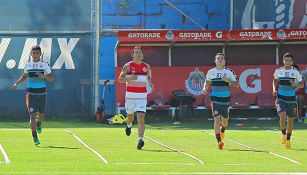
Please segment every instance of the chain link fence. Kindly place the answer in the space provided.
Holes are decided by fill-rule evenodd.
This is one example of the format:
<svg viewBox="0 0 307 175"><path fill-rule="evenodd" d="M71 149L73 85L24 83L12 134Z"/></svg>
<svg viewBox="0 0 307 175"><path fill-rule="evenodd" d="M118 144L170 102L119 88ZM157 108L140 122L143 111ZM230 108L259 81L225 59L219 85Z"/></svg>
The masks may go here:
<svg viewBox="0 0 307 175"><path fill-rule="evenodd" d="M95 110L94 107L98 100L95 93L98 69L94 66L97 62L96 49L96 36L97 22L96 17L99 13L97 11L97 0L59 0L47 1L27 0L23 1L15 0L1 0L0 5L0 90L1 97L0 104L0 118L11 117L23 118L28 116L25 103L25 97L27 82L19 86L17 90L12 89L13 85L23 73L24 65L31 60L30 55L31 47L35 45L40 45L43 53L41 59L49 63L55 78L55 82L47 82L47 90L48 94L46 112L47 116L49 115L62 117L69 116L88 116L93 114Z"/></svg>
<svg viewBox="0 0 307 175"><path fill-rule="evenodd" d="M156 1L148 0L102 0L101 15L101 30L120 29L183 29L187 30L196 29L229 29L230 23L229 15L230 13L230 0L224 0L217 1L207 0L195 0L191 1L183 0L154 0Z"/></svg>

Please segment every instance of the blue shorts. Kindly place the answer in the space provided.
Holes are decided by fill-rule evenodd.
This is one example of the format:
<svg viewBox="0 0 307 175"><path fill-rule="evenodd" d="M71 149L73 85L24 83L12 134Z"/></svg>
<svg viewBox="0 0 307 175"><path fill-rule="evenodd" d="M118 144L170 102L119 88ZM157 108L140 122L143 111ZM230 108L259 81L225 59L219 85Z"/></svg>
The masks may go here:
<svg viewBox="0 0 307 175"><path fill-rule="evenodd" d="M230 105L226 105L222 104L211 103L212 116L215 117L216 117L220 115L225 118L229 118L229 112L228 110Z"/></svg>
<svg viewBox="0 0 307 175"><path fill-rule="evenodd" d="M42 113L46 112L45 111L45 108L46 104L47 94L37 95L26 94L26 103L28 110L29 114L37 112Z"/></svg>
<svg viewBox="0 0 307 175"><path fill-rule="evenodd" d="M296 103L288 103L277 99L276 102L276 109L278 113L285 112L286 112L286 115L292 118L296 117L295 116Z"/></svg>

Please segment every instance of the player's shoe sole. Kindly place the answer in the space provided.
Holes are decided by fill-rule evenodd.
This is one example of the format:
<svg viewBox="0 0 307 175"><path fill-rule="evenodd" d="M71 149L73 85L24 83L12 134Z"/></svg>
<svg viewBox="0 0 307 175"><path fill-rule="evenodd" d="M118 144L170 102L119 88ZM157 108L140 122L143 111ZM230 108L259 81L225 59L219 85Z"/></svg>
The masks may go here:
<svg viewBox="0 0 307 175"><path fill-rule="evenodd" d="M283 144L287 143L286 142L286 135L282 135L281 142Z"/></svg>
<svg viewBox="0 0 307 175"><path fill-rule="evenodd" d="M140 150L141 150L144 145L144 141L143 140L139 140L138 142L137 149Z"/></svg>
<svg viewBox="0 0 307 175"><path fill-rule="evenodd" d="M129 136L131 135L131 126L130 128L126 126L125 131L126 135Z"/></svg>
<svg viewBox="0 0 307 175"><path fill-rule="evenodd" d="M285 145L286 149L291 149L291 144L290 140L286 140Z"/></svg>
<svg viewBox="0 0 307 175"><path fill-rule="evenodd" d="M218 145L218 149L221 150L223 149L224 143L225 142L219 142Z"/></svg>

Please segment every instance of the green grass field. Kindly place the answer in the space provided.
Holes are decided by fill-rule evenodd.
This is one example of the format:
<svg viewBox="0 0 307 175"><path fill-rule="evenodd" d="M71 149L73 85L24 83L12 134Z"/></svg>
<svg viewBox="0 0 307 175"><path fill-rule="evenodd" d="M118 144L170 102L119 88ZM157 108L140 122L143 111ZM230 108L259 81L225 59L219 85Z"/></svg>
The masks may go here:
<svg viewBox="0 0 307 175"><path fill-rule="evenodd" d="M182 125L152 124L147 125L145 135L178 151L178 152L164 147L148 139L144 139L145 143L143 150L136 150L137 136L134 132L128 138L124 132L124 126L116 126L79 122L44 122L43 135L39 135L41 146L34 146L28 124L24 122L15 123L11 122L0 122L0 143L11 161L10 165L3 163L4 157L0 153L0 174L201 174L241 172L265 172L270 173L275 172L279 173L290 172L307 172L307 124L296 124L292 140L292 150L287 150L280 142L280 134L266 131L278 129L278 121L263 121L246 123L245 127L236 127L232 122L226 133L225 145L222 151L218 150L215 137L209 134L214 132L212 128L212 121L207 121L200 123L183 123ZM71 131L86 144L101 155L108 161L106 165L99 157L84 146L75 138L63 129ZM196 158L194 159L181 153L186 153ZM137 131L136 125L132 128Z"/></svg>

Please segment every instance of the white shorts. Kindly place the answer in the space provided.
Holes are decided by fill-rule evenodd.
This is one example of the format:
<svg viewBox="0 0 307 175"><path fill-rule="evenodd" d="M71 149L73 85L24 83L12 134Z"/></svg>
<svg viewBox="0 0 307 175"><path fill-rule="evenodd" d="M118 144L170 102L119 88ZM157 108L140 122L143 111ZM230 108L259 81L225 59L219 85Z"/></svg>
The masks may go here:
<svg viewBox="0 0 307 175"><path fill-rule="evenodd" d="M136 112L141 112L146 113L146 111L147 99L126 99L125 102L125 106L127 114L132 114Z"/></svg>

